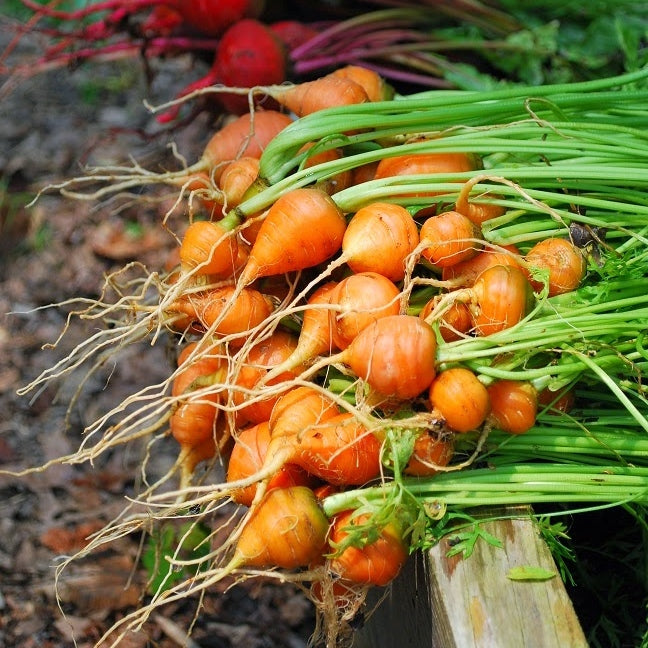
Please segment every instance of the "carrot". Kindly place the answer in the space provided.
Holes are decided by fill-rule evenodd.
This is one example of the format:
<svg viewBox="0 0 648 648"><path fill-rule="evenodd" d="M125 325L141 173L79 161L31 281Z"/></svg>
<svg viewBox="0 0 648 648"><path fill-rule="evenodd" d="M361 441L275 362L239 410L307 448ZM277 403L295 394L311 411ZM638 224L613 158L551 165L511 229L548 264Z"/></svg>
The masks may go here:
<svg viewBox="0 0 648 648"><path fill-rule="evenodd" d="M401 281L405 275L405 259L416 247L419 242L419 233L415 223L409 212L402 206L390 203L376 202L363 207L356 212L349 222L343 238L342 247L343 257L348 265L355 273L364 272L378 272L393 281Z"/></svg>
<svg viewBox="0 0 648 648"><path fill-rule="evenodd" d="M538 392L538 406L549 413L557 414L570 412L574 405L575 401L575 395L573 389L564 389L560 391L553 391L547 387Z"/></svg>
<svg viewBox="0 0 648 648"><path fill-rule="evenodd" d="M463 367L453 367L439 373L431 384L429 391L430 402L434 412L438 412L451 430L455 432L464 433L474 430L481 426L486 419L490 411L490 401L488 391L473 372Z"/></svg>
<svg viewBox="0 0 648 648"><path fill-rule="evenodd" d="M279 394L259 400L255 397L252 402L247 403L254 395L254 389L265 376L264 384L270 385L285 381L295 377L296 373L290 370L283 370L276 372L268 378L269 371L280 364L292 355L297 346L297 338L290 333L281 330L277 330L267 338L255 343L247 353L234 377L231 392L234 405L239 408L236 413L236 420L239 425L246 422L259 423L269 420L273 407L280 396Z"/></svg>
<svg viewBox="0 0 648 648"><path fill-rule="evenodd" d="M489 385L487 389L491 403L491 416L494 426L511 434L521 434L527 431L535 424L538 407L538 395L536 390L529 382L508 380L499 380Z"/></svg>
<svg viewBox="0 0 648 648"><path fill-rule="evenodd" d="M323 306L330 304L331 295L337 284L336 282L327 282L318 288L307 301L308 307L304 311L302 323L296 348L284 361L273 367L266 375L264 383L270 384L275 377L306 363L319 355L331 353L336 348L333 341L332 324L328 309Z"/></svg>
<svg viewBox="0 0 648 648"><path fill-rule="evenodd" d="M264 322L274 310L274 305L270 299L258 291L248 287L238 292L234 286L224 286L210 291L203 306L198 314L202 324L209 329L216 323L214 332L224 336L238 336L242 338L247 333Z"/></svg>
<svg viewBox="0 0 648 648"><path fill-rule="evenodd" d="M475 256L481 247L481 235L478 228L466 217L455 211L447 211L427 218L421 226L420 234L421 246L426 245L421 252L422 256L438 268L448 267L467 260Z"/></svg>
<svg viewBox="0 0 648 648"><path fill-rule="evenodd" d="M327 108L365 103L369 101L369 97L363 87L353 80L329 74L312 81L307 81L299 84L283 86L270 93L273 98L299 118Z"/></svg>
<svg viewBox="0 0 648 648"><path fill-rule="evenodd" d="M439 435L429 430L425 430L416 438L412 453L403 472L407 475L421 477L427 477L432 476L438 473L438 468L448 465L454 454L454 443L452 435Z"/></svg>
<svg viewBox="0 0 648 648"><path fill-rule="evenodd" d="M391 281L382 275L374 272L362 272L351 275L340 281L330 294L330 304L337 308L330 311L331 329L335 346L340 349L345 349L362 330L380 318L392 315L397 315L400 311L399 288Z"/></svg>
<svg viewBox="0 0 648 648"><path fill-rule="evenodd" d="M360 332L346 349L327 360L331 362L342 361L349 365L357 376L368 383L374 390L386 397L393 397L405 400L414 398L430 386L435 376L436 339L432 328L417 317L408 315L393 315L378 319Z"/></svg>
<svg viewBox="0 0 648 648"><path fill-rule="evenodd" d="M479 275L486 269L495 265L509 265L521 267L522 258L520 253L516 246L512 245L504 245L502 250L486 248L481 250L473 257L442 269L442 280L446 281L450 281L456 286L472 286Z"/></svg>
<svg viewBox="0 0 648 648"><path fill-rule="evenodd" d="M586 266L582 252L570 240L559 238L550 238L539 241L525 254L525 259L531 272L530 283L536 291L541 291L545 284L545 280L541 280L534 277L534 271L545 271L548 275L546 281L549 297L575 290L580 284L585 274Z"/></svg>
<svg viewBox="0 0 648 648"><path fill-rule="evenodd" d="M474 328L479 335L489 335L517 324L527 313L532 296L530 285L521 269L514 266L495 265L487 269L478 276L472 289L475 300Z"/></svg>
<svg viewBox="0 0 648 648"><path fill-rule="evenodd" d="M259 162L258 158L246 155L231 162L224 168L219 181L219 187L223 194L223 200L225 208L233 208L239 205L245 193L257 178L259 170Z"/></svg>
<svg viewBox="0 0 648 648"><path fill-rule="evenodd" d="M184 171L184 176L193 172L209 170L213 173L214 180L218 183L221 175L227 163L244 156L259 158L267 145L277 134L293 121L290 117L280 112L271 110L257 110L253 114L247 113L228 123L219 130L208 142L199 161Z"/></svg>
<svg viewBox="0 0 648 648"><path fill-rule="evenodd" d="M475 225L480 226L488 220L495 218L504 214L506 210L506 207L490 202L469 201L471 189L479 182L479 177L473 177L464 184L457 198L454 209L471 220ZM499 196L493 196L494 199Z"/></svg>
<svg viewBox="0 0 648 648"><path fill-rule="evenodd" d="M374 71L362 66L354 65L348 65L337 69L331 73L332 76L351 80L361 86L365 91L370 102L382 101L391 99L394 93L392 88L385 81L382 76Z"/></svg>
<svg viewBox="0 0 648 648"><path fill-rule="evenodd" d="M457 152L433 152L431 153L416 153L382 158L376 169L374 179L380 179L397 176L425 174L455 173L475 170L480 167L481 163L478 157L472 154ZM432 196L439 192L427 191L426 192L410 193L409 196Z"/></svg>
<svg viewBox="0 0 648 648"><path fill-rule="evenodd" d="M314 266L328 259L340 249L346 225L344 216L331 197L318 188L298 188L283 194L268 210L250 252L249 258L239 280L240 285L246 285L259 278L303 269Z"/></svg>
<svg viewBox="0 0 648 648"><path fill-rule="evenodd" d="M330 569L344 581L364 585L385 586L397 576L408 557L408 549L396 522L391 522L380 529L377 538L371 536L362 543L346 545L339 553L334 553L330 559ZM347 539L354 527L366 522L370 516L363 514L355 516L353 511L345 511L335 516L331 524L329 543L334 549Z"/></svg>
<svg viewBox="0 0 648 648"><path fill-rule="evenodd" d="M460 301L456 301L448 306L435 320L438 321L439 333L445 342L449 342L454 341L466 336L471 330L473 323L472 315L468 306ZM420 318L425 321L435 310L442 296L438 295L428 301L419 314Z"/></svg>
<svg viewBox="0 0 648 648"><path fill-rule="evenodd" d="M179 252L181 267L181 271L201 275L210 275L231 274L238 255L238 244L236 238L223 229L218 223L210 221L195 221L186 230L182 239Z"/></svg>
<svg viewBox="0 0 648 648"><path fill-rule="evenodd" d="M257 473L262 467L266 457L271 438L269 424L265 421L239 431L228 461L227 475L226 480L230 482L241 480ZM285 463L268 481L267 490L274 488L285 488L298 485L311 486L314 480L300 467L294 464ZM247 487L235 490L231 493L231 497L235 502L249 507L254 500L257 485L253 484Z"/></svg>
<svg viewBox="0 0 648 648"><path fill-rule="evenodd" d="M351 186L351 179L352 175L351 170L346 170L338 173L333 176L319 180L316 186L330 195L334 195L335 193ZM328 162L341 159L343 155L341 149L328 149L314 154L307 157L304 164L304 168L308 168ZM315 144L311 142L306 144L299 152L308 151Z"/></svg>
<svg viewBox="0 0 648 648"><path fill-rule="evenodd" d="M325 548L329 524L312 490L304 486L295 486L287 488L276 488L267 492L255 508L243 527L231 559L219 575L224 576L243 566L259 568L275 567L290 569L306 566L315 561L319 560Z"/></svg>

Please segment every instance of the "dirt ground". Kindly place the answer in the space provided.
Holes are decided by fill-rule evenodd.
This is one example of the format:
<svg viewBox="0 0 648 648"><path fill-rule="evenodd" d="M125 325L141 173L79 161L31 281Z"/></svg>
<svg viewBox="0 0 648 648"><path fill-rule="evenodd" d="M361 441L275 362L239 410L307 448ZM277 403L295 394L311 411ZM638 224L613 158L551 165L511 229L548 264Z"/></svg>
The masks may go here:
<svg viewBox="0 0 648 648"><path fill-rule="evenodd" d="M77 298L95 299L99 294L105 274L134 261L159 270L175 241L161 233L159 221L164 205L128 208L116 215L113 205L72 200L55 193L44 195L30 208L24 206L41 186L82 174L84 165L126 163L130 155L143 164L167 160L171 141L188 160L197 157L212 126L205 115L172 134L146 138L160 129L142 101L168 98L191 77L198 78L201 65L183 58L161 63L149 87L139 62L93 65L75 71L63 70L32 78L0 100L0 496L0 646L28 648L90 647L115 620L139 602L145 573L138 559L138 538L125 537L88 559L74 563L60 575L57 600L54 585L57 565L83 545L84 539L122 511L127 499L141 487L142 446L116 447L93 464L54 464L47 470L16 476L9 473L41 465L75 451L83 439L83 429L126 396L166 378L172 367L167 343L129 347L85 378L87 367L71 372L65 379L42 382L25 394L17 393L93 334L95 324L74 319L62 339L53 348L73 305L48 306ZM206 595L201 614L194 620L196 600L167 605L135 634L119 643L126 648L188 646L206 648L226 648L231 646L299 648L305 645L314 628L314 611L305 596L291 585L254 580L229 588L215 588ZM168 470L177 450L169 439L147 465L151 478ZM191 643L183 643L193 622Z"/></svg>

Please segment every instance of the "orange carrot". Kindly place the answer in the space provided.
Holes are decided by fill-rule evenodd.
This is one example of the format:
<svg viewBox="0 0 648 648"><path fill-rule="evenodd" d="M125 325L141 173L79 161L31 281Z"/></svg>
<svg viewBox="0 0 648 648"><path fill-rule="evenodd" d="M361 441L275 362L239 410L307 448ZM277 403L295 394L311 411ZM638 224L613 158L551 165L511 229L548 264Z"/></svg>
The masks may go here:
<svg viewBox="0 0 648 648"><path fill-rule="evenodd" d="M522 434L532 427L535 423L538 407L538 395L536 389L529 383L521 381L505 380L498 380L487 387L491 403L491 417L495 426L502 430L511 434Z"/></svg>
<svg viewBox="0 0 648 648"><path fill-rule="evenodd" d="M400 311L399 288L391 281L382 275L374 272L363 272L348 276L337 284L330 294L330 304L336 306L335 310L330 311L332 336L335 346L340 349L345 349L363 329L380 318L392 315L397 315Z"/></svg>
<svg viewBox="0 0 648 648"><path fill-rule="evenodd" d="M222 228L218 223L210 221L195 221L186 230L181 243L179 252L180 256L181 270L186 273L190 272L201 275L215 275L231 273L238 255L238 246L237 239Z"/></svg>
<svg viewBox="0 0 648 648"><path fill-rule="evenodd" d="M329 523L312 491L303 485L286 488L275 488L266 493L255 508L241 531L232 559L222 570L222 576L242 566L259 568L276 567L287 569L293 569L306 566L320 558L325 547Z"/></svg>
<svg viewBox="0 0 648 648"><path fill-rule="evenodd" d="M346 170L327 178L322 179L317 182L317 187L326 192L327 194L332 195L344 189L348 188L351 184L351 170ZM308 157L305 162L304 168L309 168L316 165L340 159L342 157L342 153L340 149L329 149L314 154ZM307 143L300 151L308 150L313 147L315 143Z"/></svg>
<svg viewBox="0 0 648 648"><path fill-rule="evenodd" d="M245 357L242 364L233 379L233 384L231 392L233 403L240 408L237 412L236 420L239 425L246 422L259 423L269 420L273 408L280 394L259 400L255 399L246 405L252 396L257 396L253 392L254 388L264 377L268 377L269 371L284 361L292 355L297 346L297 339L293 334L277 329L272 335L254 344ZM270 385L285 381L296 376L296 372L289 370L282 370L273 374L269 379L264 380L264 384Z"/></svg>
<svg viewBox="0 0 648 648"><path fill-rule="evenodd" d="M416 438L413 451L403 472L408 475L422 477L431 476L438 473L438 468L448 465L454 454L454 444L453 437L449 435L440 435L426 429Z"/></svg>
<svg viewBox="0 0 648 648"><path fill-rule="evenodd" d="M472 286L479 275L488 268L495 265L510 265L520 267L522 259L520 252L514 245L505 245L501 251L495 249L485 248L469 259L450 266L444 267L441 274L443 281L452 281L454 286Z"/></svg>
<svg viewBox="0 0 648 648"><path fill-rule="evenodd" d="M257 278L299 270L314 266L330 258L340 249L346 225L346 221L343 214L329 195L317 188L299 188L283 194L268 210L252 247L248 261L240 277L240 285L247 285Z"/></svg>
<svg viewBox="0 0 648 648"><path fill-rule="evenodd" d="M454 432L465 433L477 429L486 419L490 411L490 401L487 389L472 371L463 367L453 367L438 374L430 386L429 395L433 410L439 413L448 427Z"/></svg>
<svg viewBox="0 0 648 648"><path fill-rule="evenodd" d="M239 481L257 473L262 467L266 457L271 438L269 425L267 421L239 431L228 461L227 482ZM298 485L305 486L311 486L314 480L300 467L295 464L286 463L268 480L267 490L274 488L285 488ZM235 502L247 506L252 505L258 484L252 484L248 487L235 490L231 493L231 497Z"/></svg>
<svg viewBox="0 0 648 648"><path fill-rule="evenodd" d="M528 251L525 257L527 264L531 270L545 270L548 274L548 295L552 296L566 293L576 289L580 284L585 274L586 264L582 252L570 240L559 238L550 238L539 241ZM544 286L544 281L538 279L531 276L529 280L536 291L540 291Z"/></svg>
<svg viewBox="0 0 648 648"><path fill-rule="evenodd" d="M242 200L245 193L258 177L259 167L260 163L258 158L247 155L235 160L226 165L220 176L219 183L219 188L223 193L224 205L229 209L236 207Z"/></svg>
<svg viewBox="0 0 648 648"><path fill-rule="evenodd" d="M247 113L223 126L208 142L198 163L189 168L188 172L210 170L213 174L214 180L218 183L227 163L244 156L259 158L267 145L277 134L292 122L291 118L283 113L271 110L257 110L253 114Z"/></svg>
<svg viewBox="0 0 648 648"><path fill-rule="evenodd" d="M477 227L466 217L455 211L447 211L426 219L421 227L420 234L421 244L430 243L420 253L432 264L440 268L451 266L469 259L475 256L481 247L481 235Z"/></svg>
<svg viewBox="0 0 648 648"><path fill-rule="evenodd" d="M272 92L271 96L282 105L298 117L302 117L327 108L358 104L368 102L369 98L364 88L353 80L330 74L314 80L294 85L286 85Z"/></svg>
<svg viewBox="0 0 648 648"><path fill-rule="evenodd" d="M339 360L348 364L357 376L365 381L376 391L386 397L393 397L405 400L414 398L430 386L436 374L435 366L436 340L434 332L431 327L417 317L408 315L394 315L378 319L360 332L346 349L329 360L331 362Z"/></svg>
<svg viewBox="0 0 648 648"><path fill-rule="evenodd" d="M470 332L473 324L473 320L469 307L465 304L459 301L454 302L440 313L438 317L432 316L442 296L438 295L428 301L419 314L421 319L430 323L432 319L438 320L439 332L442 338L446 343L460 339Z"/></svg>
<svg viewBox="0 0 648 648"><path fill-rule="evenodd" d="M344 581L365 585L385 586L397 576L408 557L408 548L397 523L392 521L380 530L377 538L371 537L361 546L350 545L343 548L340 553L334 553L330 560L330 569ZM331 525L329 542L334 549L347 538L352 528L366 522L369 516L365 514L355 515L353 511L345 511L335 516Z"/></svg>
<svg viewBox="0 0 648 648"><path fill-rule="evenodd" d="M337 282L327 282L316 290L307 301L307 305L312 307L304 310L302 323L296 348L290 356L269 371L263 382L270 384L275 377L304 364L318 355L328 354L336 349L333 339L332 324L328 309L323 306L330 304L331 294L336 286Z"/></svg>
<svg viewBox="0 0 648 648"><path fill-rule="evenodd" d="M527 313L531 302L532 296L530 285L521 269L515 266L495 265L487 269L478 276L472 289L475 301L474 327L479 335L489 335L513 326L522 320Z"/></svg>
<svg viewBox="0 0 648 648"><path fill-rule="evenodd" d="M390 203L377 202L368 205L358 210L351 219L345 232L342 244L343 257L350 268L355 272L378 272L393 281L401 281L405 275L405 259L415 249L419 242L419 233L415 223L409 212L403 207Z"/></svg>
<svg viewBox="0 0 648 648"><path fill-rule="evenodd" d="M348 65L337 69L331 73L331 76L348 79L352 80L364 89L370 102L375 102L391 99L393 95L393 90L378 73L365 67L354 65Z"/></svg>

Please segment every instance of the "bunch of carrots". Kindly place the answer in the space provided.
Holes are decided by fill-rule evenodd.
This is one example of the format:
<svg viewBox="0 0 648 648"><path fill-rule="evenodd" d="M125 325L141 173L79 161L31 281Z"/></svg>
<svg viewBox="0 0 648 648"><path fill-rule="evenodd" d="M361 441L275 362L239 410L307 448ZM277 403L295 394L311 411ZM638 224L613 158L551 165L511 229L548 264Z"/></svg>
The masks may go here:
<svg viewBox="0 0 648 648"><path fill-rule="evenodd" d="M207 589L226 577L263 574L306 584L323 617L326 645L339 646L369 587L389 584L411 552L437 539L452 512L479 505L547 502L645 506L648 501L648 400L645 392L648 247L646 70L583 83L469 92L446 90L389 98L383 78L365 67L348 66L307 84L264 88L285 110L255 110L232 121L210 139L199 162L172 173L112 170L62 184L66 194L92 200L146 184L168 183L191 214L168 267L123 284L116 303L96 302L77 314L112 323L25 389L32 389L79 366L87 357L167 332L178 346L177 365L166 384L142 391L88 428L83 447L67 461L90 460L110 447L140 439L178 444L178 458L171 472L147 488L137 501L147 513L128 511L94 538L85 552L148 524L152 507L158 516L207 521L227 503L237 503L236 524L223 542L222 529L213 529L200 571L188 582L160 584L148 604L117 622L118 638L143 621L155 607ZM198 469L208 462L224 464L224 480ZM179 487L170 491L159 487L177 474ZM188 564L177 556L165 556L172 566ZM87 183L105 185L84 193Z"/></svg>

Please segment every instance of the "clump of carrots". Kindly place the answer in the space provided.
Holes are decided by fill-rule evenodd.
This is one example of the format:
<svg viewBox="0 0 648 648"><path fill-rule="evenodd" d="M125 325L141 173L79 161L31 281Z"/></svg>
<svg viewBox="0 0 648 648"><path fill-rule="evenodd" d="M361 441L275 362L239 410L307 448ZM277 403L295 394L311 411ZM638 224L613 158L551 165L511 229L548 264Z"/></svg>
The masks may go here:
<svg viewBox="0 0 648 648"><path fill-rule="evenodd" d="M233 191L213 187L180 235L176 265L166 273L144 276L140 290L115 304L93 304L81 316L112 319L121 309L125 320L91 341L100 350L166 330L178 346L177 366L161 394L102 435L102 422L90 431L101 438L75 458L88 458L115 444L155 435L178 444L178 459L171 472L143 494L140 501L171 517L197 511L204 519L228 501L240 505L238 522L225 542L215 529L206 568L187 582L154 591L151 603L118 622L121 631L140 623L156 606L206 589L222 579L263 573L306 583L328 623L324 632L330 647L369 587L388 585L412 552L429 542L447 511L480 505L536 502L647 503L648 483L645 324L647 318L648 218L645 196L647 70L580 84L510 88L478 93L437 92L379 102L367 89L383 87L375 73L352 66L304 86L281 90L298 98L285 104L297 118L265 109L243 116L214 135L200 162L162 180L185 188L199 176L207 187L232 174L243 183ZM149 517L134 515L96 538L94 548L118 533L143 526ZM81 363L88 349L83 348L28 387L35 387ZM209 461L223 461L226 469L223 481L200 481L196 469ZM351 77L352 90L328 96L324 89ZM157 493L157 486L178 473L179 488ZM121 190L140 179L111 178Z"/></svg>

